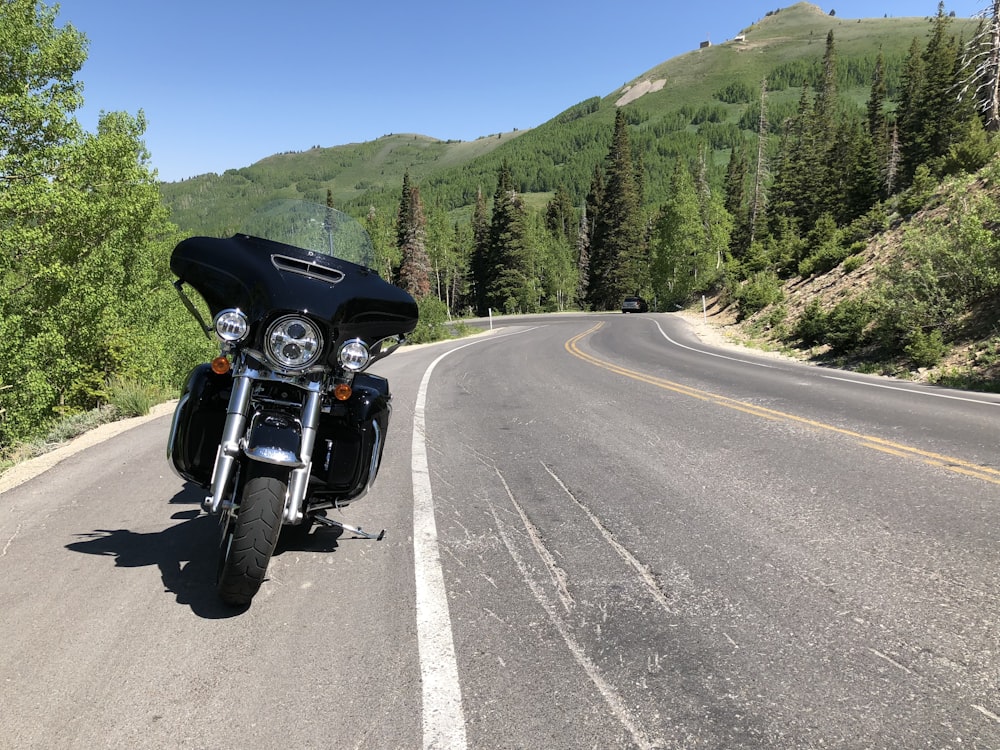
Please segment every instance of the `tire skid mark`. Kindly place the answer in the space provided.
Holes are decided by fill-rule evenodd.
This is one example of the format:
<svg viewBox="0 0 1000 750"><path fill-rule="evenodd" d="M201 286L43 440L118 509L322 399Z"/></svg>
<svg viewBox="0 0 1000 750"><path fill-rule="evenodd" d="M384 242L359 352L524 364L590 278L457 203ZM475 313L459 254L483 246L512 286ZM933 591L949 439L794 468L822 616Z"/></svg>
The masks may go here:
<svg viewBox="0 0 1000 750"><path fill-rule="evenodd" d="M562 607L568 614L574 608L575 602L567 587L567 577L565 571L560 568L551 552L547 549L537 528L530 520L520 504L516 499L502 474L497 467L493 467L497 474L511 503L518 514L532 544L545 566L556 589Z"/></svg>
<svg viewBox="0 0 1000 750"><path fill-rule="evenodd" d="M573 636L570 625L564 618L560 606L549 597L533 576L527 564L514 545L507 529L494 505L490 502L490 511L495 521L498 534L524 581L558 633L574 658L600 693L609 709L628 732L636 745L645 750L665 747L662 739L651 740L632 715L620 694L610 682L604 678L598 666L588 657L584 648ZM496 473L504 487L510 501L515 506L524 523L526 517L499 469L494 467ZM542 561L553 558L547 551ZM566 606L560 593L561 604Z"/></svg>
<svg viewBox="0 0 1000 750"><path fill-rule="evenodd" d="M16 528L12 536L8 540L4 546L2 552L0 552L0 557L5 556L7 553L10 547L20 533L22 526L20 522Z"/></svg>
<svg viewBox="0 0 1000 750"><path fill-rule="evenodd" d="M607 543L623 561L635 570L640 580L653 598L667 614L676 615L676 611L667 595L660 586L647 566L642 563L625 547L621 544L594 513L571 492L562 481L544 462L539 462L560 488L587 517Z"/></svg>

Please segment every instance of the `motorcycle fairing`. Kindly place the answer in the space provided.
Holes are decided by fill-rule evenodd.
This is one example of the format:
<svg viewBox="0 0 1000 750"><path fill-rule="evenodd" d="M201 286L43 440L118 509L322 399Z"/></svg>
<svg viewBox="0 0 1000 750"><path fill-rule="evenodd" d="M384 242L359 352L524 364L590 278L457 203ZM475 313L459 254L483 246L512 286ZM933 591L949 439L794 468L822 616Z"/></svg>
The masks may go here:
<svg viewBox="0 0 1000 750"><path fill-rule="evenodd" d="M336 329L340 340L359 337L371 344L381 339L411 332L417 324L417 307L412 297L400 288L386 282L372 269L327 255L281 243L241 234L228 238L192 237L180 242L172 253L170 267L180 280L194 288L205 300L213 316L226 308L240 308L254 324L277 311L300 310Z"/></svg>

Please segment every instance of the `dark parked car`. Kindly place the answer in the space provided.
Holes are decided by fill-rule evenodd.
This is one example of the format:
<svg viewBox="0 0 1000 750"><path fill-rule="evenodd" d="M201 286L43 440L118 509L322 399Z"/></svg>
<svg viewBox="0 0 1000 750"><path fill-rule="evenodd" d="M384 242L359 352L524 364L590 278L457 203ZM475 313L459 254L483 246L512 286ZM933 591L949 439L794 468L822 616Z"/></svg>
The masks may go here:
<svg viewBox="0 0 1000 750"><path fill-rule="evenodd" d="M621 309L623 313L640 312L648 312L648 304L643 298L636 296L627 296L623 301Z"/></svg>

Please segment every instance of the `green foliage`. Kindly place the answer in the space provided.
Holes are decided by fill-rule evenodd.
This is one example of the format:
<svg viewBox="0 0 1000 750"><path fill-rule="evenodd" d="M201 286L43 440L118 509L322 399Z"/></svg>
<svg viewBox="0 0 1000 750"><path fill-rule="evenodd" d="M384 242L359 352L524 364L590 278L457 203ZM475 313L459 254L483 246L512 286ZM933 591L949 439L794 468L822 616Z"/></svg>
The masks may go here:
<svg viewBox="0 0 1000 750"><path fill-rule="evenodd" d="M762 52L749 55L729 43L670 60L648 76L671 81L669 87L617 108L620 91L586 100L533 129L459 142L392 134L368 143L276 155L248 167L158 186L146 163L143 114L107 113L94 134L82 133L72 114L81 102L82 84L73 79L85 60L85 40L75 30L54 28L55 10L23 0L0 3L0 49L12 52L0 101L0 223L0 445L112 398L110 383L135 382L174 388L210 348L170 290L166 259L176 238L159 198L186 233L230 235L259 204L277 196L323 200L329 191L337 205L365 218L378 252L377 271L391 279L403 260L393 221L404 174L419 180L426 217L428 299L421 302L420 339L443 336L449 311L488 305L500 311L562 310L578 303L589 282L593 305L613 309L623 294L655 290L665 304L718 286L727 267L726 288L744 316L770 306L777 326L781 279L859 264L857 244L888 225L890 206L907 215L927 205L941 175L973 170L994 154L990 139L954 100L955 32L971 32L974 22L934 19L929 38L924 19L873 19L837 24L835 49L829 21L803 3L768 15L747 30ZM958 311L997 292L996 207L976 206L973 217L910 239L907 260L887 268L873 298L842 302L828 314L809 308L794 328L803 338L843 351L862 339L926 362L939 340L948 343ZM738 263L727 257L734 216L745 231L747 198L756 165L750 157L736 174L726 211L718 198L732 152L746 149L774 174L766 220L741 239ZM876 137L894 117L901 134L903 196L885 195L889 143ZM767 79L769 139L757 145L761 81ZM586 205L587 231L577 235L575 207ZM491 217L482 194L495 195ZM872 91L867 111L858 105ZM930 331L922 341L909 334Z"/></svg>
<svg viewBox="0 0 1000 750"><path fill-rule="evenodd" d="M488 308L509 313L538 312L540 300L537 247L529 240L528 214L524 201L514 188L513 176L506 163L501 166L490 226L486 262L483 267L486 273L477 283L482 285L486 291L486 304Z"/></svg>
<svg viewBox="0 0 1000 750"><path fill-rule="evenodd" d="M108 385L109 400L122 417L134 417L147 415L153 406L165 400L164 395L160 389L143 380L130 379L119 376L114 376Z"/></svg>
<svg viewBox="0 0 1000 750"><path fill-rule="evenodd" d="M846 258L850 251L841 245L841 235L833 218L829 213L825 213L817 221L813 229L809 234L806 241L806 257L799 261L798 272L800 276L805 277L826 273L836 267Z"/></svg>
<svg viewBox="0 0 1000 750"><path fill-rule="evenodd" d="M939 182L932 172L929 166L921 163L916 169L910 186L899 198L897 205L899 212L905 216L914 214L928 206L938 186Z"/></svg>
<svg viewBox="0 0 1000 750"><path fill-rule="evenodd" d="M569 123L587 116L596 112L600 109L601 101L599 97L591 97L591 98L569 108L555 118L557 122L564 124Z"/></svg>
<svg viewBox="0 0 1000 750"><path fill-rule="evenodd" d="M606 157L604 187L600 203L597 209L590 251L590 272L588 300L594 309L617 309L625 295L645 293L649 286L649 272L648 251L643 234L641 206L642 184L637 174L629 131L623 111L619 109L616 117L611 147Z"/></svg>
<svg viewBox="0 0 1000 750"><path fill-rule="evenodd" d="M816 346L823 342L827 324L827 316L818 299L812 299L806 306L797 321L793 329L793 335L806 347Z"/></svg>
<svg viewBox="0 0 1000 750"><path fill-rule="evenodd" d="M869 328L873 320L875 312L872 303L862 295L840 300L829 313L823 310L820 302L816 299L809 301L792 330L795 336L805 348L827 343L831 354L838 355L847 354L864 346L867 340Z"/></svg>
<svg viewBox="0 0 1000 750"><path fill-rule="evenodd" d="M826 317L824 339L829 346L832 354L847 354L862 347L866 340L866 331L873 319L874 312L870 303L862 297L853 297L839 301Z"/></svg>
<svg viewBox="0 0 1000 750"><path fill-rule="evenodd" d="M947 350L941 331L937 329L933 330L928 333L918 329L912 333L907 342L904 351L917 367L929 368L938 364L944 356Z"/></svg>
<svg viewBox="0 0 1000 750"><path fill-rule="evenodd" d="M403 191L397 221L397 238L401 259L400 267L397 276L397 284L416 299L421 299L429 294L431 290L430 276L431 272L430 261L426 248L427 224L419 189L404 178Z"/></svg>
<svg viewBox="0 0 1000 750"><path fill-rule="evenodd" d="M731 104L746 104L753 101L758 97L753 87L743 81L733 81L715 93L715 97L723 102Z"/></svg>
<svg viewBox="0 0 1000 750"><path fill-rule="evenodd" d="M12 62L5 72L0 123L0 224L0 366L0 451L45 432L48 426L108 402L110 380L144 381L153 389L175 382L192 364L182 336L176 300L164 297L170 290L166 256L175 238L143 145L145 116L114 112L101 114L96 133L83 133L72 114L80 103L80 84L72 79L84 60L85 39L70 27L54 28L54 10L25 0L0 3L0 39Z"/></svg>
<svg viewBox="0 0 1000 750"><path fill-rule="evenodd" d="M925 221L921 226L906 233L905 252L880 272L878 316L875 335L884 355L905 354L914 358L908 347L926 361L938 346L937 335L946 343L956 332L963 313L977 304L995 299L1000 292L1000 240L992 229L1000 219L1000 208L988 196L971 197L957 184L945 217L935 221Z"/></svg>
<svg viewBox="0 0 1000 750"><path fill-rule="evenodd" d="M985 130L979 118L975 116L966 122L958 140L951 145L942 163L942 175L971 174L986 166L996 156L997 150L995 141Z"/></svg>
<svg viewBox="0 0 1000 750"><path fill-rule="evenodd" d="M738 307L740 319L744 319L765 308L770 305L774 305L782 301L784 294L782 288L781 281L773 271L761 271L756 273L738 287L735 292L735 301Z"/></svg>
<svg viewBox="0 0 1000 750"><path fill-rule="evenodd" d="M583 204L595 166L609 150L619 91L581 101L536 127L503 134L486 134L473 141L441 141L431 137L391 134L366 143L277 154L250 166L162 185L163 198L172 209L172 219L186 232L225 233L241 225L241 219L254 205L278 194L322 197L331 188L338 207L360 217L372 207L382 214L393 215L404 171L420 184L425 206L438 205L446 212L470 214L479 189L492 196L501 162L507 161L521 194L553 192L563 184L577 207ZM804 4L770 15L747 30L757 49L749 55L734 44L726 43L667 61L639 78L671 82L661 91L647 93L624 109L641 113L630 133L633 146L643 154L644 209L662 205L669 197L669 179L678 158L692 163L705 142L689 125L694 120L716 120L722 126L736 125L747 135L756 133L760 114L759 88L763 78L768 80L767 116L773 135L769 150L773 156L793 114L803 81L817 83L822 51L820 43L832 24ZM883 53L888 96L898 97L901 68L912 38L926 38L927 24L923 18L869 18L857 23L837 21L837 87L846 108L855 107L869 91L880 49ZM728 156L726 146L709 153L710 177L718 185ZM716 95L726 91L754 92L750 102L722 103ZM731 142L729 130L705 129L705 135L718 143ZM970 36L975 22L956 20L952 29Z"/></svg>
<svg viewBox="0 0 1000 750"><path fill-rule="evenodd" d="M408 342L414 344L427 343L452 337L448 326L449 320L447 304L433 296L428 296L418 300L419 321L415 329L408 337Z"/></svg>
<svg viewBox="0 0 1000 750"><path fill-rule="evenodd" d="M865 262L865 256L860 253L847 256L841 265L844 272L849 274L861 268Z"/></svg>

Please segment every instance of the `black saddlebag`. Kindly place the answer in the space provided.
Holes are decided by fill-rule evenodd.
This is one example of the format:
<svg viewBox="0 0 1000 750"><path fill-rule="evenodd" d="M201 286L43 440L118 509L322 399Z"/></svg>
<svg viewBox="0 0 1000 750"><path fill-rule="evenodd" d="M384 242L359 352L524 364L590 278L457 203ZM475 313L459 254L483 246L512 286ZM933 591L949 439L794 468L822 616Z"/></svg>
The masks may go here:
<svg viewBox="0 0 1000 750"><path fill-rule="evenodd" d="M168 456L176 472L183 478L206 488L210 485L217 453L223 432L232 385L231 374L219 375L212 371L209 364L205 363L197 366L191 371L176 408L168 444Z"/></svg>
<svg viewBox="0 0 1000 750"><path fill-rule="evenodd" d="M374 480L380 463L391 410L391 397L386 379L363 372L354 378L352 397L347 401L334 404L330 412L322 415L313 454L312 477L322 483L321 494L335 494L340 502L344 502L364 496Z"/></svg>

